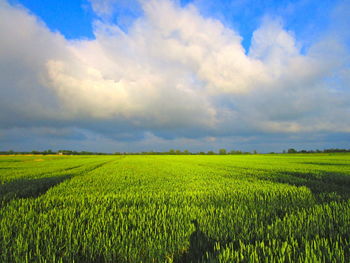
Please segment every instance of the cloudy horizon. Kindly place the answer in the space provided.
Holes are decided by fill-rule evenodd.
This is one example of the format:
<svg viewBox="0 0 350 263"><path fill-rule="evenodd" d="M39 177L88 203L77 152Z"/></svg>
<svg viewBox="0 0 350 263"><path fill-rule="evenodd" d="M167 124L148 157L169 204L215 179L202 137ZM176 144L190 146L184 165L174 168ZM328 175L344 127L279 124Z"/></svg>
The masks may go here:
<svg viewBox="0 0 350 263"><path fill-rule="evenodd" d="M172 148L193 151L207 151L221 148L265 152L294 148L301 149L350 148L350 35L346 27L350 22L350 1L271 1L267 4L252 5L252 1L215 1L202 0L184 1L162 0L101 0L82 1L76 6L61 4L59 13L54 1L39 5L24 0L0 1L0 140L1 150L25 151L51 149L65 149L110 152L123 151L164 151Z"/></svg>

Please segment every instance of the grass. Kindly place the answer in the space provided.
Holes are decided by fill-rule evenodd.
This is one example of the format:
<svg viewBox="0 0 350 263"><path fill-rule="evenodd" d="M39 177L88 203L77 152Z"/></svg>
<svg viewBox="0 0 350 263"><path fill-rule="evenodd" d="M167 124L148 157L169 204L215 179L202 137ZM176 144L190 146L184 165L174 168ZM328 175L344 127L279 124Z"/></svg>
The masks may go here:
<svg viewBox="0 0 350 263"><path fill-rule="evenodd" d="M325 154L305 155L289 155L211 156L42 156L9 156L0 158L0 262L350 262L350 155L342 154L330 155Z"/></svg>

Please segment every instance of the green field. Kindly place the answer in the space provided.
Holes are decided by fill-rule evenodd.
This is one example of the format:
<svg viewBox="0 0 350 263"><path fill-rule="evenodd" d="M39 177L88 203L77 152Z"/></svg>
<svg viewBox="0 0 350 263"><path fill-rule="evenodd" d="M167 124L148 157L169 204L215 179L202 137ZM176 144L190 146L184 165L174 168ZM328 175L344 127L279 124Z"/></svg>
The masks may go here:
<svg viewBox="0 0 350 263"><path fill-rule="evenodd" d="M0 156L0 262L245 262L350 262L350 154L324 154L290 155L207 156Z"/></svg>

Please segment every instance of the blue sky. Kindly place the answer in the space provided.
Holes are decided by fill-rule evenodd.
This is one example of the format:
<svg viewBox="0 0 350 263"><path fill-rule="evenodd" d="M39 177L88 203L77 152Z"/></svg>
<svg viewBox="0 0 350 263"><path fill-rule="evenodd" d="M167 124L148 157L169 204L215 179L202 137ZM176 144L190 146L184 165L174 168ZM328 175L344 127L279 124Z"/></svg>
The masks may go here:
<svg viewBox="0 0 350 263"><path fill-rule="evenodd" d="M93 38L92 22L96 17L91 8L89 2L85 1L72 1L66 0L60 1L50 0L43 2L44 1L23 0L12 0L9 2L13 5L22 5L28 9L37 16L53 31L60 31L67 39L84 38Z"/></svg>
<svg viewBox="0 0 350 263"><path fill-rule="evenodd" d="M260 1L246 0L224 1L194 0L190 1L156 0L94 0L68 1L0 0L0 32L5 40L0 43L0 143L2 150L60 149L65 148L79 150L118 151L165 150L172 148L196 150L214 150L219 148L267 151L281 151L289 147L310 149L335 147L350 148L350 55L350 36L346 26L350 24L350 0L329 1L302 0L294 1Z"/></svg>
<svg viewBox="0 0 350 263"><path fill-rule="evenodd" d="M221 0L216 1L204 0L183 0L179 3L183 6L190 4L194 4L204 16L218 19L227 26L237 30L243 38L243 45L245 49L249 49L252 34L259 25L264 17L269 16L278 18L283 20L285 28L292 31L299 37L304 40L306 46L311 38L319 37L323 31L328 29L333 18L331 13L334 8L340 1L333 1L329 0L319 1L307 0L297 1L283 0L267 1L245 0L231 1ZM88 0L75 1L63 0L59 1L49 0L44 3L42 1L26 0L10 0L13 5L19 4L24 6L37 16L53 31L60 31L67 39L86 38L90 39L94 38L93 27L93 21L100 18L99 14L95 13ZM131 1L122 0L113 2L113 14L107 17L101 18L116 23L126 31L130 24L142 14L142 10L139 3L135 0Z"/></svg>

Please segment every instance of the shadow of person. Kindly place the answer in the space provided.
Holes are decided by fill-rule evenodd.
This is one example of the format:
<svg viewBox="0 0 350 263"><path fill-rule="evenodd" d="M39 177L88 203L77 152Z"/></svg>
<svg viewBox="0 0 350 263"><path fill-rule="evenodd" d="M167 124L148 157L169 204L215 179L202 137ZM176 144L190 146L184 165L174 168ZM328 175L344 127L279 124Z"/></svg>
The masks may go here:
<svg viewBox="0 0 350 263"><path fill-rule="evenodd" d="M175 262L179 263L190 262L200 262L205 258L206 254L211 254L214 252L214 248L215 244L216 241L207 236L205 233L200 230L199 222L195 219L190 222L193 223L195 227L195 231L190 235L190 245L189 250L185 253L177 260Z"/></svg>

